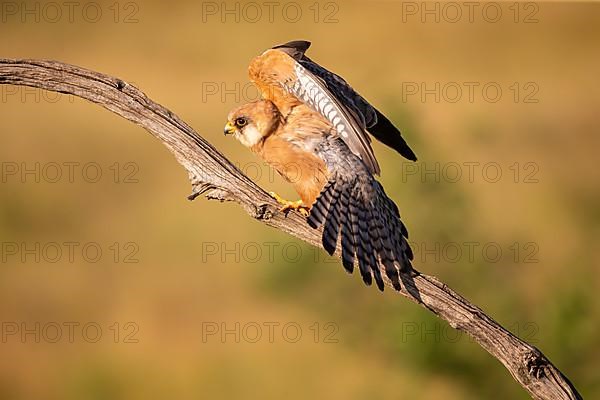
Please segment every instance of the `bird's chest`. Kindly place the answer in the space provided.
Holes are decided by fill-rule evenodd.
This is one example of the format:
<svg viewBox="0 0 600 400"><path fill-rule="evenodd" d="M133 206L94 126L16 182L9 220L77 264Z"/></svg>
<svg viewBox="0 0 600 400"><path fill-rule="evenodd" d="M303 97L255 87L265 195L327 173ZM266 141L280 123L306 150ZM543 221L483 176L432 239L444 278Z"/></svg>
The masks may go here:
<svg viewBox="0 0 600 400"><path fill-rule="evenodd" d="M287 181L293 185L305 204L312 205L318 196L327 181L329 173L323 160L312 152L289 141L275 136L266 139L260 148L256 149L257 153Z"/></svg>

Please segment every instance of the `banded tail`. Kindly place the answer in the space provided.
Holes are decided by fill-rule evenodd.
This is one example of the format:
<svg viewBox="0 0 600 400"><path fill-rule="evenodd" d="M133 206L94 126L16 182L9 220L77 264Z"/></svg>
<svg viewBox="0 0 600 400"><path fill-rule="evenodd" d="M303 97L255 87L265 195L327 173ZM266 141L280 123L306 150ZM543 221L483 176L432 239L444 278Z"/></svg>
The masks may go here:
<svg viewBox="0 0 600 400"><path fill-rule="evenodd" d="M362 279L368 285L372 285L373 277L378 288L383 292L384 286L382 275L382 270L391 281L395 290L400 290L400 271L409 271L412 267L413 253L407 241L409 233L400 219L399 210L393 201L387 197L382 186L369 174L351 175L337 171L330 179L312 207L308 220L310 227L317 228L324 224L322 240L323 246L330 255L334 254L340 235L342 248L342 263L347 272L352 273L354 269L354 263L357 259ZM381 263L383 269L378 268Z"/></svg>

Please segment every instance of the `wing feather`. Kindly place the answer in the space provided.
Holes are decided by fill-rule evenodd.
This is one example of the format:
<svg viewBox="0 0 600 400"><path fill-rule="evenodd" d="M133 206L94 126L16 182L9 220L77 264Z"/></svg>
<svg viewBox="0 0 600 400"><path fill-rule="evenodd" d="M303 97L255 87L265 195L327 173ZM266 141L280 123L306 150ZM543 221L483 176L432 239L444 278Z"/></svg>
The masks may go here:
<svg viewBox="0 0 600 400"><path fill-rule="evenodd" d="M332 256L335 251L340 230L341 208L338 204L338 200L341 192L333 190L333 199L331 200L322 238L323 245L326 251Z"/></svg>
<svg viewBox="0 0 600 400"><path fill-rule="evenodd" d="M383 291L384 279L390 279L395 290L400 290L400 273L410 270L413 254L407 241L408 233L400 218L398 207L385 193L382 186L372 177L380 171L371 146L369 132L410 159L417 159L391 122L357 93L340 77L324 69L303 54L311 43L305 42L292 42L267 51L253 60L249 69L251 79L257 86L264 97L274 103L281 113L287 126L289 135L281 134L283 140L289 141L322 159L327 169L327 183L319 183L321 189L312 206L307 221L312 228L323 227L322 242L324 249L332 255L340 241L342 263L347 272L352 273L356 264L365 283L371 285L374 279L379 289Z"/></svg>
<svg viewBox="0 0 600 400"><path fill-rule="evenodd" d="M296 84L286 86L285 89L315 110L332 123L335 129L354 154L360 157L372 173L379 174L380 170L373 151L370 144L371 140L366 131L362 128L353 115L352 111L346 108L328 89L323 80L314 75L300 64L296 62L294 67L297 78Z"/></svg>
<svg viewBox="0 0 600 400"><path fill-rule="evenodd" d="M354 236L352 230L352 223L350 214L346 212L341 215L341 231L342 237L341 241L342 253L342 263L345 269L350 273L352 273L354 268L355 250ZM349 191L352 189L345 187L340 195L340 208L347 211L350 203L350 196ZM363 279L368 285L369 283L363 275Z"/></svg>
<svg viewBox="0 0 600 400"><path fill-rule="evenodd" d="M268 50L253 60L250 65L249 70L250 79L255 83L265 98L271 100L285 116L297 102L304 103L330 122L334 129L351 151L363 161L371 173L376 174L381 172L370 143L371 139L367 132L361 124L361 119L356 116L356 112L347 108L340 99L331 93L323 79L315 75L303 66L293 57L294 51L285 51L285 49L276 48Z"/></svg>
<svg viewBox="0 0 600 400"><path fill-rule="evenodd" d="M403 138L400 131L378 110L348 84L345 79L323 67L304 54L310 46L310 42L304 41L294 41L279 46L273 47L286 52L305 68L318 78L325 85L332 95L342 103L363 129L367 130L378 140L397 151L406 158L413 161L417 160L416 155Z"/></svg>

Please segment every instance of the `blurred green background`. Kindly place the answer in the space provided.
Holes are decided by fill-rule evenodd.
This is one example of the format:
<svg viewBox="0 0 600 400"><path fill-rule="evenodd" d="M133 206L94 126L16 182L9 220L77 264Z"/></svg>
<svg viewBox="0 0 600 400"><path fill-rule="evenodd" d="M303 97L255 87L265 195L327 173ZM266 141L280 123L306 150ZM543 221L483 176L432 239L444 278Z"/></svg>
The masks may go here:
<svg viewBox="0 0 600 400"><path fill-rule="evenodd" d="M600 303L594 294L599 287L600 186L598 113L600 105L600 6L596 3L499 3L500 13L478 2L471 15L463 4L379 1L238 3L206 2L136 2L56 3L3 1L0 5L0 57L56 59L132 81L156 101L173 110L264 187L294 198L294 192L237 142L221 134L228 111L256 93L245 86L248 60L272 45L296 39L312 40L310 57L343 76L396 123L421 159L413 166L385 146L375 144L387 193L396 201L409 228L419 270L439 277L519 336L539 347L574 383L586 398L600 397L598 374ZM2 251L0 263L0 399L304 398L524 399L529 397L493 357L426 311L388 290L382 295L319 251L251 220L234 204L184 199L191 189L185 172L163 146L140 128L84 100L28 89L0 85L0 242Z"/></svg>

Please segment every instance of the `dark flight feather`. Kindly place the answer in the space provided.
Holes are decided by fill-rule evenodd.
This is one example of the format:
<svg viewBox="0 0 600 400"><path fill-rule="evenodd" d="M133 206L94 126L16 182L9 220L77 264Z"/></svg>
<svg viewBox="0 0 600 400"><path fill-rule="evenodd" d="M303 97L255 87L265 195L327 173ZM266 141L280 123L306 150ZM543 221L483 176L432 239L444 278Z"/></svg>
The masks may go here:
<svg viewBox="0 0 600 400"><path fill-rule="evenodd" d="M400 290L399 271L406 271L411 268L412 252L406 239L406 229L400 220L397 207L386 195L382 187L368 172L365 166L346 149L348 156L346 164L341 162L313 206L308 219L314 229L324 224L324 229L322 239L324 247L329 254L334 254L339 237L341 237L342 263L348 273L353 273L355 263L357 264L363 281L368 285L375 281L378 288L382 291L384 286L382 272L388 277L396 290ZM324 214L323 209L328 210Z"/></svg>
<svg viewBox="0 0 600 400"><path fill-rule="evenodd" d="M312 44L307 41L299 40L273 47L286 52L307 70L320 80L331 94L343 105L347 112L357 123L362 129L367 131L379 141L392 148L409 160L416 161L417 157L401 135L400 131L393 125L389 119L373 106L357 92L340 76L328 70L310 59L305 53Z"/></svg>
<svg viewBox="0 0 600 400"><path fill-rule="evenodd" d="M356 264L365 283L370 286L374 280L379 290L384 290L384 273L397 291L401 289L400 273L411 270L412 251L407 241L408 231L400 219L398 207L387 196L382 186L373 177L380 172L371 146L369 133L410 160L417 160L415 155L390 120L369 103L342 78L317 64L304 54L311 44L305 41L295 41L274 47L290 56L295 62L293 66L297 80L281 80L277 84L327 119L337 134L330 131L323 133L323 139L313 151L326 163L329 174L329 180L312 206L308 219L309 225L314 228L323 227L322 244L328 253L333 255L340 241L342 264L347 272L352 273Z"/></svg>

